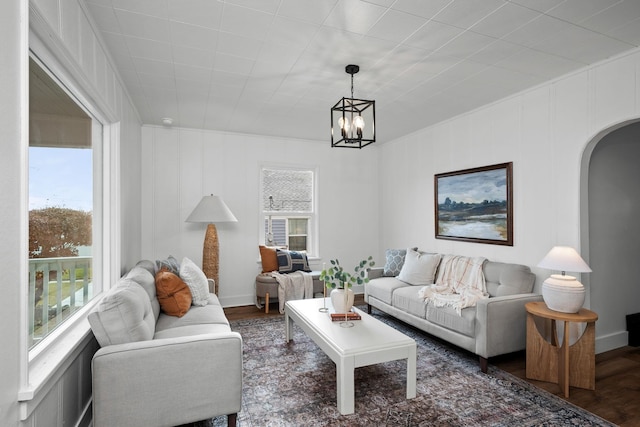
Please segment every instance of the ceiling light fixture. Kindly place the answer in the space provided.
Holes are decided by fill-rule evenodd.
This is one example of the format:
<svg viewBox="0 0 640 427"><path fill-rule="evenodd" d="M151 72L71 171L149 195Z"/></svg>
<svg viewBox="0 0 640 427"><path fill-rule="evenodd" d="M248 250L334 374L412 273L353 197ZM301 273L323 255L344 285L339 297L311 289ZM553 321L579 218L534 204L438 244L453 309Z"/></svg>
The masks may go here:
<svg viewBox="0 0 640 427"><path fill-rule="evenodd" d="M353 78L354 74L359 73L359 66L351 64L345 67L345 72L351 75L351 98L344 97L331 108L331 147L362 148L376 141L375 126L375 101L358 99L354 99Z"/></svg>
<svg viewBox="0 0 640 427"><path fill-rule="evenodd" d="M168 117L166 117L161 119L163 125L168 127L172 126L173 122L173 119Z"/></svg>

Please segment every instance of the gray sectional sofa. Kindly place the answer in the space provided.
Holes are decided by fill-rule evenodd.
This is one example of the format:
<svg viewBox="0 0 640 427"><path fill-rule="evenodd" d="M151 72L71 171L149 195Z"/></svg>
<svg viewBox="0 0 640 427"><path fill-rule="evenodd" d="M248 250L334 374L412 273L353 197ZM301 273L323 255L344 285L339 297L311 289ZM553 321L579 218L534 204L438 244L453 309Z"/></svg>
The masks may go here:
<svg viewBox="0 0 640 427"><path fill-rule="evenodd" d="M542 301L542 296L532 292L535 280L535 276L526 265L486 261L481 265L489 298L478 300L475 306L463 308L459 314L451 306L438 306L420 297L419 292L423 285L413 285L398 279L397 270L384 276L385 268L373 268L369 270L369 281L365 286L364 298L370 314L372 306L430 334L471 352L479 356L481 370L486 373L490 357L525 349L526 339L526 312L523 304L533 301ZM438 276L440 266L437 265L434 278Z"/></svg>
<svg viewBox="0 0 640 427"><path fill-rule="evenodd" d="M204 300L200 306L192 306L180 317L168 315L161 311L155 284L156 263L142 260L112 287L89 316L91 328L101 347L92 358L93 409L93 427L116 426L176 426L227 414L230 426L235 425L237 412L241 410L242 386L242 338L237 332L233 332L209 281L209 295L204 274Z"/></svg>

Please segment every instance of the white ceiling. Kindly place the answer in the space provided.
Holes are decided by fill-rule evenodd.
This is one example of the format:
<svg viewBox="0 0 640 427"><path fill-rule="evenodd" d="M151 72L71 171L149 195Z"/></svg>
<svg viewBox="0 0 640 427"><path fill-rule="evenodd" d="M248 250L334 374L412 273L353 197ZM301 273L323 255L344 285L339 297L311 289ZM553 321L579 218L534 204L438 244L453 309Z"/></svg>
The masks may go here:
<svg viewBox="0 0 640 427"><path fill-rule="evenodd" d="M161 125L162 117L171 117L177 126L330 141L330 109L341 97L350 95L350 76L343 70L348 63L360 65L360 71L354 78L355 98L375 99L377 140L382 143L639 46L640 42L640 0L214 0L85 0L144 123Z"/></svg>

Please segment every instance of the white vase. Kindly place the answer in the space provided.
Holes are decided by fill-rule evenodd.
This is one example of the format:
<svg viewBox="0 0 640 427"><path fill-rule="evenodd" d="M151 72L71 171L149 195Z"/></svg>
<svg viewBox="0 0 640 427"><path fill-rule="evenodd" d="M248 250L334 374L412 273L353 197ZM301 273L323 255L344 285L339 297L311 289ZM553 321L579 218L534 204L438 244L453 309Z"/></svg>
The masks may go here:
<svg viewBox="0 0 640 427"><path fill-rule="evenodd" d="M334 309L335 313L346 313L350 311L353 305L354 301L354 294L353 289L347 288L346 297L345 296L345 290L336 288L331 291L330 296L332 305Z"/></svg>

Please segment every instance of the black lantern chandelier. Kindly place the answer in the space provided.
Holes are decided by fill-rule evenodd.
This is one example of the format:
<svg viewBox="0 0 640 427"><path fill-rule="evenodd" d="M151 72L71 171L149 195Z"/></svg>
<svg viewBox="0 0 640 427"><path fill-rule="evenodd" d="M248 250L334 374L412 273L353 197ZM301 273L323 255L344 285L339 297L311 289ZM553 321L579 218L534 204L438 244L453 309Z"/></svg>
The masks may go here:
<svg viewBox="0 0 640 427"><path fill-rule="evenodd" d="M351 98L344 97L331 108L331 147L362 148L376 141L375 132L375 101L369 100L355 99L353 89L353 75L359 72L359 65L347 65L345 71L351 75Z"/></svg>

